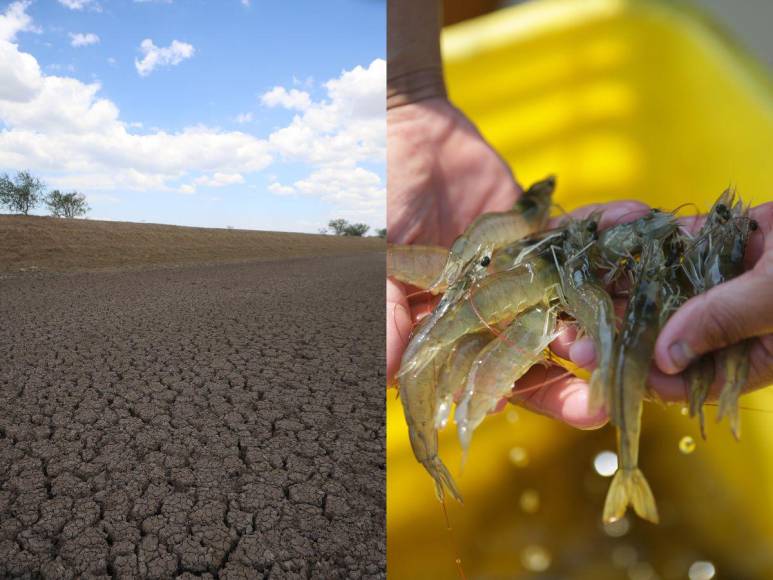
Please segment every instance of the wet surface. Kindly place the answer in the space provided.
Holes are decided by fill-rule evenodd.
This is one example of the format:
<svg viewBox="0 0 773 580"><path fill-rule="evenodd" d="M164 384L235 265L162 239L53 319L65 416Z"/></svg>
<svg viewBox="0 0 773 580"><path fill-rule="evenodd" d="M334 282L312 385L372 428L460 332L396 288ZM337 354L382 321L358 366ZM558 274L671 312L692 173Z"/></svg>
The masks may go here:
<svg viewBox="0 0 773 580"><path fill-rule="evenodd" d="M385 565L384 346L384 254L365 254L357 256L294 259L286 261L137 272L16 276L0 279L0 577L211 578L383 578Z"/></svg>

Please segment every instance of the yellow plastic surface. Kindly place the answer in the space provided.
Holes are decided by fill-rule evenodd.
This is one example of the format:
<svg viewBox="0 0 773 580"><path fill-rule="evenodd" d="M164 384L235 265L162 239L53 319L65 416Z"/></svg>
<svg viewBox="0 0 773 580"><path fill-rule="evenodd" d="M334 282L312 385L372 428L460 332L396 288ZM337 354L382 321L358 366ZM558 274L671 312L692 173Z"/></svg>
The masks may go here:
<svg viewBox="0 0 773 580"><path fill-rule="evenodd" d="M558 175L557 202L567 210L585 204L632 197L666 209L691 201L704 211L724 187L734 184L744 199L756 204L773 199L773 93L767 73L699 14L677 8L677 3L610 0L547 0L513 7L445 30L443 48L450 96L510 163L520 182L527 184L552 172ZM628 516L629 530L619 538L604 532L599 519L609 480L593 471L593 457L602 450L615 450L614 432L609 427L595 432L580 432L520 409L487 419L476 433L464 474L458 477L459 449L452 426L441 434L441 453L459 481L466 505L448 505L453 532L448 532L429 477L412 458L400 402L389 390L387 437L388 574L390 578L458 578L456 559L460 558L467 578L519 578L548 565L544 573L557 578L685 578L693 561L711 560L719 577L773 578L773 416L763 411L742 411L743 442L733 441L726 423L714 425L714 408L707 409L708 442L701 441L695 421L681 415L678 407L646 406L640 460L658 501L662 522L657 528ZM745 407L773 411L773 394L765 391L741 399ZM699 444L689 456L679 452L679 439L690 434ZM540 498L537 513L524 512L522 494ZM509 459L512 448L525 450L529 464Z"/></svg>

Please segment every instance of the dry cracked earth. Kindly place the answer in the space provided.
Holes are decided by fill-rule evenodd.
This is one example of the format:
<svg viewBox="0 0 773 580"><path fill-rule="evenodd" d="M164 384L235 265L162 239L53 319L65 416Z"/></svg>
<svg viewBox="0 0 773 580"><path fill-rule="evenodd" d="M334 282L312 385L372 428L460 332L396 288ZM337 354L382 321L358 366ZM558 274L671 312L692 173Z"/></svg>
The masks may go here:
<svg viewBox="0 0 773 580"><path fill-rule="evenodd" d="M11 275L0 280L0 577L20 578L383 578L385 566L384 270L383 253L133 272Z"/></svg>

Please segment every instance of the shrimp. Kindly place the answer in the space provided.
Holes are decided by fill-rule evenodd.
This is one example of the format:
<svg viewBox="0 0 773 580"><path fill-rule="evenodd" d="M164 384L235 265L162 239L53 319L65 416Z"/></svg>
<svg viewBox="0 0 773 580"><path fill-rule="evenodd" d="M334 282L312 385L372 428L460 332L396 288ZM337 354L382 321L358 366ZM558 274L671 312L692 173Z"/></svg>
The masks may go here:
<svg viewBox="0 0 773 580"><path fill-rule="evenodd" d="M707 398L715 376L714 365L714 359L709 353L700 357L688 367L684 372L688 388L687 395L690 417L698 416L702 439L706 439L705 426L705 421L703 411L703 406Z"/></svg>
<svg viewBox="0 0 773 580"><path fill-rule="evenodd" d="M722 226L717 242L712 245L706 260L705 280L707 289L741 274L743 270L743 260L747 243L753 223L748 217L748 210L739 199L728 211L730 215ZM727 415L732 431L737 440L740 436L740 420L738 412L738 399L748 379L750 361L749 354L751 343L748 339L720 350L718 355L720 367L725 370L725 380L720 392L717 420L721 421ZM729 200L734 202L734 195Z"/></svg>
<svg viewBox="0 0 773 580"><path fill-rule="evenodd" d="M562 295L565 308L576 320L593 341L597 355L597 367L593 372L590 379L589 409L594 410L602 408L608 411L608 405L611 398L614 344L616 331L613 301L592 268L594 252L589 251L593 243L598 237L597 227L599 214L595 213L586 219L571 222L567 230L567 235L562 248L565 261L559 268Z"/></svg>
<svg viewBox="0 0 773 580"><path fill-rule="evenodd" d="M462 235L456 238L451 247L449 255L441 274L429 289L434 294L440 293L442 287L451 285L463 275L468 265L490 257L493 251L510 243L542 230L547 222L553 192L555 188L555 178L551 176L534 184L520 197L511 210L503 212L493 212L482 214L471 223Z"/></svg>
<svg viewBox="0 0 773 580"><path fill-rule="evenodd" d="M398 378L405 373L415 373L433 360L440 350L452 344L464 335L480 331L503 322L508 322L530 307L545 301L554 295L559 284L555 265L547 259L539 258L533 262L523 264L511 270L490 275L474 283L465 296L433 323L431 328L412 338L404 353Z"/></svg>
<svg viewBox="0 0 773 580"><path fill-rule="evenodd" d="M465 453L469 446L473 432L489 412L493 410L501 399L510 393L514 384L526 371L543 358L543 352L555 337L556 317L556 309L543 304L531 308L516 318L498 338L490 342L478 355L472 365L462 398L457 406L455 416L460 442Z"/></svg>
<svg viewBox="0 0 773 580"><path fill-rule="evenodd" d="M611 270L605 278L605 283L609 283L616 278L630 263L630 258L641 251L643 243L647 240L665 238L677 230L678 225L675 218L671 213L652 210L648 215L628 223L619 224L605 230L599 234L598 245L598 265Z"/></svg>
<svg viewBox="0 0 773 580"><path fill-rule="evenodd" d="M446 488L454 498L461 502L461 495L450 473L438 455L438 437L435 425L435 417L437 413L437 402L435 394L435 384L438 370L434 364L429 364L415 373L406 374L400 377L400 397L409 431L409 438L414 455L434 479L438 499L443 502Z"/></svg>
<svg viewBox="0 0 773 580"><path fill-rule="evenodd" d="M422 289L428 288L439 277L448 256L448 249L436 246L389 244L387 248L387 276ZM438 292L445 292L446 288L444 284L437 288Z"/></svg>
<svg viewBox="0 0 773 580"><path fill-rule="evenodd" d="M607 524L622 518L629 504L640 517L654 523L659 519L653 494L644 476L638 467L638 457L643 399L646 391L646 382L653 355L655 343L659 329L658 324L662 293L662 274L663 258L659 240L652 240L645 246L635 272L635 284L628 302L620 335L615 346L615 359L614 380L610 403L610 420L617 429L620 465L613 479L605 501L603 519Z"/></svg>
<svg viewBox="0 0 773 580"><path fill-rule="evenodd" d="M545 231L525 239L519 240L495 251L491 258L489 272L493 273L506 271L514 268L529 259L533 259L537 257L547 255L553 245L558 243L566 237L566 225L561 227Z"/></svg>
<svg viewBox="0 0 773 580"><path fill-rule="evenodd" d="M732 192L728 189L723 192L712 206L701 229L695 237L688 243L680 261L682 273L687 282L681 284L685 297L697 295L707 290L707 278L705 274L707 267L708 254L711 248L716 246L716 233L730 217L729 207L732 203ZM701 434L704 439L706 438L703 407L715 378L714 356L705 353L685 369L684 376L686 383L690 417L698 416Z"/></svg>
<svg viewBox="0 0 773 580"><path fill-rule="evenodd" d="M493 335L489 332L482 332L463 336L453 345L439 376L436 394L438 406L435 421L436 428L443 429L446 425L454 397L461 393L464 388L471 366L479 353L492 339Z"/></svg>

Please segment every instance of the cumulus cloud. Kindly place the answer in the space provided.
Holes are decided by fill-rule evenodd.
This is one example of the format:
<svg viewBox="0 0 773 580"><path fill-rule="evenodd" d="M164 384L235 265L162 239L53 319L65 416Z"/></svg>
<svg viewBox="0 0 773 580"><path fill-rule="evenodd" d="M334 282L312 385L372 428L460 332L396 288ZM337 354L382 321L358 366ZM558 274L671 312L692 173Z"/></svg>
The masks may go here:
<svg viewBox="0 0 773 580"><path fill-rule="evenodd" d="M93 33L69 33L71 46L75 47L79 47L97 44L101 41L98 35Z"/></svg>
<svg viewBox="0 0 773 580"><path fill-rule="evenodd" d="M253 119L253 114L249 112L247 113L241 113L236 116L235 119L236 122L242 124L251 122Z"/></svg>
<svg viewBox="0 0 773 580"><path fill-rule="evenodd" d="M272 162L270 147L266 141L239 131L226 132L202 126L191 127L172 133L158 130L142 134L132 133L132 125L122 120L118 108L111 100L101 97L99 83L84 83L72 77L43 74L34 56L23 52L8 40L31 23L20 16L19 7L26 8L26 3L15 3L0 15L0 28L5 36L0 41L0 129L0 167L11 168L28 167L43 173L49 183L54 184L61 178L67 187L85 190L174 190L177 182L192 174L240 174L260 171Z"/></svg>
<svg viewBox="0 0 773 580"><path fill-rule="evenodd" d="M294 89L288 90L281 86L277 86L272 89L261 96L261 103L268 107L276 107L278 106L289 109L306 110L311 104L311 100L310 96L307 92Z"/></svg>
<svg viewBox="0 0 773 580"><path fill-rule="evenodd" d="M61 73L45 74L33 56L20 50L13 41L19 32L35 28L25 11L27 2L15 2L0 14L0 169L29 168L40 175L52 186L104 194L130 190L194 194L198 187L217 187L245 183L249 176L280 160L308 166L308 175L284 184L272 179L268 191L280 195L314 196L336 206L337 215L356 212L382 218L385 201L384 183L377 173L385 160L385 62L381 60L343 72L337 77L319 86L323 91L319 98L293 96L292 90L274 91L278 105L291 98L295 112L292 122L263 139L242 131L228 131L199 125L172 132L151 128L136 133L138 125L122 119L116 103L102 96L99 82L86 83ZM249 120L248 112L240 120Z"/></svg>
<svg viewBox="0 0 773 580"><path fill-rule="evenodd" d="M269 185L269 191L279 195L306 195L320 198L325 201L359 214L379 216L383 213L386 192L381 178L375 173L361 167L341 165L322 167L312 172L308 177L294 182L291 186L274 182Z"/></svg>
<svg viewBox="0 0 773 580"><path fill-rule="evenodd" d="M140 76L147 76L154 70L159 67L165 67L178 65L183 61L190 58L194 55L195 51L194 47L190 44L175 40L167 47L159 47L155 45L151 39L144 39L140 46L140 50L143 55L142 60L135 60L135 66Z"/></svg>
<svg viewBox="0 0 773 580"><path fill-rule="evenodd" d="M235 173L228 174L230 173L215 172L214 174L207 176L202 176L194 180L194 184L209 187L221 187L238 184L243 184L245 180L241 174Z"/></svg>
<svg viewBox="0 0 773 580"><path fill-rule="evenodd" d="M325 83L327 98L310 104L301 114L297 114L289 125L271 134L269 139L272 146L287 158L301 160L313 163L351 163L368 160L381 161L385 160L386 142L385 97L386 85L386 62L382 59L376 59L366 68L358 66Z"/></svg>
<svg viewBox="0 0 773 580"><path fill-rule="evenodd" d="M88 8L99 9L99 6L95 0L57 0L60 4L72 10L83 10L84 8Z"/></svg>
<svg viewBox="0 0 773 580"><path fill-rule="evenodd" d="M314 169L308 176L289 185L275 182L268 185L269 191L278 195L305 195L318 197L353 215L382 218L385 210L385 187L379 175L358 165L363 162L383 164L386 156L386 122L385 113L386 61L377 58L367 67L358 66L325 83L326 97L318 101L310 101L288 126L274 132L268 137L272 148L291 161L300 161L311 164ZM276 87L267 94L274 94L279 102L284 95L290 95L292 91L279 92Z"/></svg>
<svg viewBox="0 0 773 580"><path fill-rule="evenodd" d="M290 186L283 185L277 182L271 182L268 187L269 191L278 195L291 195L296 193L296 189Z"/></svg>
<svg viewBox="0 0 773 580"><path fill-rule="evenodd" d="M24 0L11 3L4 13L0 14L0 41L12 42L15 40L17 33L25 31L39 32L39 28L34 25L31 17L26 13L26 9L30 4L30 0Z"/></svg>

